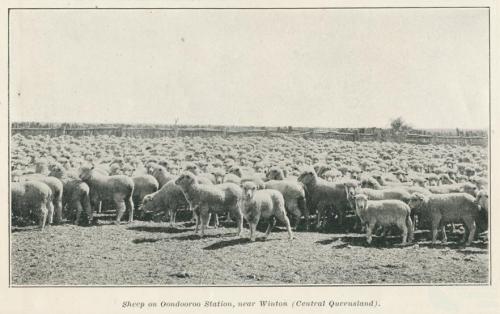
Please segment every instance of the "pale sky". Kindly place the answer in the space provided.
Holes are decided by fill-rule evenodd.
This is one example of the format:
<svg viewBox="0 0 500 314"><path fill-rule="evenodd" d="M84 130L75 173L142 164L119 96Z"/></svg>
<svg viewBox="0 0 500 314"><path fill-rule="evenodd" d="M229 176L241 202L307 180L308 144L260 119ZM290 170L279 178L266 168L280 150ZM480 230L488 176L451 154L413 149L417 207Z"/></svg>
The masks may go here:
<svg viewBox="0 0 500 314"><path fill-rule="evenodd" d="M387 127L390 119L401 116L416 128L488 128L488 9L371 9L367 10L61 10L10 11L10 101L12 121L153 123L172 124L177 116L180 124L204 124L330 127Z"/></svg>

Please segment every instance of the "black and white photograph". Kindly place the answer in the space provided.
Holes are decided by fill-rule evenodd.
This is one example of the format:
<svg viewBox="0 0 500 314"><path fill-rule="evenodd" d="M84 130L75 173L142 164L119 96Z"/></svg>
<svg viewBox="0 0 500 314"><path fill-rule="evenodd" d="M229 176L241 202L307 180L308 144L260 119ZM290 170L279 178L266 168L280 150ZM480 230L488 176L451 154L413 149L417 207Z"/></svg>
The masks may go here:
<svg viewBox="0 0 500 314"><path fill-rule="evenodd" d="M487 287L492 285L491 205L491 118L491 9L487 7L335 7L231 7L221 7L81 7L8 8L8 103L5 109L8 133L5 161L8 165L8 204L3 212L8 240L8 286L12 288L75 287L276 287L425 287L448 286Z"/></svg>

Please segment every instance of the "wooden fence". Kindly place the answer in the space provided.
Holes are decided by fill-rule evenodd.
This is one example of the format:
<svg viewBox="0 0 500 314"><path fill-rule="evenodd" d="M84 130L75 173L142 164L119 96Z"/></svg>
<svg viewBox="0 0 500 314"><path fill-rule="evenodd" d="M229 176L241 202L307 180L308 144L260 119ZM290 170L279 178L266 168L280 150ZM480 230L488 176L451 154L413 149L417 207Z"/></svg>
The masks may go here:
<svg viewBox="0 0 500 314"><path fill-rule="evenodd" d="M78 137L83 136L105 135L109 136L147 138L161 137L192 136L206 137L209 136L279 136L286 135L297 136L306 138L329 139L333 139L349 141L366 142L375 141L420 144L442 144L463 145L488 146L488 138L477 136L447 136L412 134L387 132L381 133L355 133L331 131L313 130L305 132L278 132L270 130L243 129L188 128L138 128L106 127L97 127L93 128L11 128L11 135L20 134L26 136L47 135L53 137L66 135Z"/></svg>

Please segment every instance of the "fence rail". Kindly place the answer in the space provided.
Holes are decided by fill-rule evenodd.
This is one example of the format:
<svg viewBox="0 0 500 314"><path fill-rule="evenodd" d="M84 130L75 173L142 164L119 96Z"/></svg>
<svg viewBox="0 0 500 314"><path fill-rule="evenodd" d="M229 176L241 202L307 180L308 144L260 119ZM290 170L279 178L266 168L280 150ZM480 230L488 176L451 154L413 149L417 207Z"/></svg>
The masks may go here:
<svg viewBox="0 0 500 314"><path fill-rule="evenodd" d="M238 129L190 128L133 128L111 127L97 127L93 128L11 128L12 135L19 134L26 136L47 135L52 137L68 135L69 136L88 136L99 135L118 136L144 138L165 137L188 136L198 136L202 137L213 136L265 136L288 135L297 136L306 138L331 139L350 141L369 142L373 141L421 144L444 144L463 145L488 146L488 138L479 136L448 136L396 133L356 133L314 130L305 132L279 132L270 130Z"/></svg>

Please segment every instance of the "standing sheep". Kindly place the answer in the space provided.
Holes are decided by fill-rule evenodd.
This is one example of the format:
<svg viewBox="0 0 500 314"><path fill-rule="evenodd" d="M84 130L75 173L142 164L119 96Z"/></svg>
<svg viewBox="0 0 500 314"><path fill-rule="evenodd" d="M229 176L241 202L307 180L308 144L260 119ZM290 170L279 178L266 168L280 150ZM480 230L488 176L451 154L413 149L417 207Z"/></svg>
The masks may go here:
<svg viewBox="0 0 500 314"><path fill-rule="evenodd" d="M356 186L355 181L349 181L345 183L337 183L329 182L317 176L314 170L307 170L302 172L298 179L299 182L303 183L309 196L308 202L310 210L312 208L317 209L317 223L316 228L321 228L321 219L326 209L331 206L337 211L339 218L339 224L342 225L346 209L350 207L348 195L354 195Z"/></svg>
<svg viewBox="0 0 500 314"><path fill-rule="evenodd" d="M105 200L111 200L117 208L115 224L119 224L120 221L126 209L129 216L128 221L132 223L133 219L134 206L132 199L134 188L134 183L132 179L124 175L107 176L96 171L92 168L86 167L82 167L80 174L80 179L89 185L90 189L90 198L93 206L98 206L99 202Z"/></svg>
<svg viewBox="0 0 500 314"><path fill-rule="evenodd" d="M430 221L432 232L432 244L436 242L438 229L441 225L442 235L442 241L447 243L447 238L444 226L448 223L456 223L463 222L466 229L463 241L468 237L466 245L470 245L474 237L476 229L476 220L479 214L479 210L474 197L466 193L456 193L433 195L424 195L417 193L413 193L410 199L409 206L413 210L419 215L423 216L425 221Z"/></svg>
<svg viewBox="0 0 500 314"><path fill-rule="evenodd" d="M36 174L23 175L20 179L20 181L36 181L43 182L51 188L52 192L52 199L54 210L54 217L55 223L62 223L63 218L62 211L63 186L63 183L58 179L54 177L50 177L43 174L36 173Z"/></svg>
<svg viewBox="0 0 500 314"><path fill-rule="evenodd" d="M269 220L268 227L264 239L268 237L274 224L274 217L286 225L290 241L293 237L289 220L286 215L285 202L282 194L278 191L269 189L257 190L257 185L250 181L249 181L242 184L243 189L242 212L243 215L249 224L250 230L250 237L251 241L255 241L256 235L256 228L259 221L262 218Z"/></svg>
<svg viewBox="0 0 500 314"><path fill-rule="evenodd" d="M44 229L46 223L52 223L54 209L52 201L52 190L47 184L37 181L26 181L24 182L11 182L11 211L12 217L30 218L33 213L36 217L37 216L40 229Z"/></svg>
<svg viewBox="0 0 500 314"><path fill-rule="evenodd" d="M409 234L409 241L413 241L413 230L412 221L410 217L410 207L402 201L396 200L371 200L369 201L367 196L363 194L359 194L355 196L355 201L356 213L362 222L366 227L366 235L368 244L372 243L372 234L375 227L377 225L384 227L389 227L393 225L397 226L402 232L402 244L406 244Z"/></svg>
<svg viewBox="0 0 500 314"><path fill-rule="evenodd" d="M201 218L201 236L204 237L205 228L208 222L210 210L212 210L216 213L227 213L235 218L238 228L238 235L241 235L242 223L242 214L239 206L242 196L242 191L240 187L233 183L225 183L217 185L199 184L196 177L193 173L186 171L175 180L175 184L179 186L182 190L195 215L196 224L195 233L198 233L199 215Z"/></svg>
<svg viewBox="0 0 500 314"><path fill-rule="evenodd" d="M63 183L63 187L62 208L67 210L70 214L66 216L71 216L75 212L75 218L74 223L77 224L79 223L82 211L84 211L87 216L87 222L91 222L93 218L93 212L90 203L90 199L89 195L90 189L88 185L80 179L73 177L60 165L53 167L49 175L58 178Z"/></svg>
<svg viewBox="0 0 500 314"><path fill-rule="evenodd" d="M306 205L306 196L304 187L300 182L272 180L265 182L265 188L279 191L282 194L285 201L285 207L289 215L295 219L294 229L296 229L300 221L301 216L304 215L305 217L306 230L309 230L309 212Z"/></svg>

